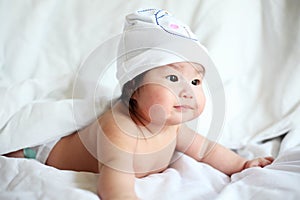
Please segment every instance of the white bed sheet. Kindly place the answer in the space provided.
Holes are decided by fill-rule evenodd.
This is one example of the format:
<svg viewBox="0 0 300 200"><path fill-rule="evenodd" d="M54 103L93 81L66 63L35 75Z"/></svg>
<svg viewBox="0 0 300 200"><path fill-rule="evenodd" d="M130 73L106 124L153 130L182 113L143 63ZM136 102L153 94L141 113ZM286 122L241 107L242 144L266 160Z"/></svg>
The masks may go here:
<svg viewBox="0 0 300 200"><path fill-rule="evenodd" d="M187 2L170 0L150 2L145 0L121 1L71 1L47 0L43 1L27 0L21 1L0 1L0 137L0 154L49 141L67 134L89 123L94 117L94 108L89 107L91 101L83 97L89 90L83 90L82 94L73 95L72 90L77 71L83 61L94 48L122 30L125 15L139 8L152 7L165 8L189 25L210 52L216 64L224 85L226 100L226 118L223 129L218 141L226 146L234 149L243 156L251 158L258 156L272 155L276 157L275 163L265 169L249 169L235 175L230 179L219 172L204 164L198 163L184 156L164 172L137 181L136 188L142 199L300 199L300 191L296 188L299 184L299 149L300 139L299 126L300 95L299 90L300 56L300 3L296 0L284 1L276 0L256 1L250 0L246 1L230 0L222 2L216 0L206 1L191 0ZM45 166L31 160L0 158L0 199L97 199L95 186L97 175L89 173L64 171ZM110 91L116 82L113 76L104 85L105 92ZM74 121L74 105L83 114L80 123ZM97 105L96 110L101 112L108 102L102 99ZM203 135L208 127L203 125ZM89 88L88 82L83 89Z"/></svg>
<svg viewBox="0 0 300 200"><path fill-rule="evenodd" d="M285 152L278 157L273 164L265 168L251 168L239 173L235 174L230 178L208 165L197 162L186 156L182 156L181 159L172 164L170 168L159 174L155 174L148 177L136 180L136 191L140 198L149 200L156 199L184 199L188 200L193 199L276 199L299 199L300 195L299 189L300 177L300 145ZM0 165L1 169L0 178L1 182L0 189L0 198L9 200L20 199L29 199L33 200L37 199L98 199L96 193L97 175L92 173L80 172L64 171L43 165L33 160L19 159L0 157Z"/></svg>

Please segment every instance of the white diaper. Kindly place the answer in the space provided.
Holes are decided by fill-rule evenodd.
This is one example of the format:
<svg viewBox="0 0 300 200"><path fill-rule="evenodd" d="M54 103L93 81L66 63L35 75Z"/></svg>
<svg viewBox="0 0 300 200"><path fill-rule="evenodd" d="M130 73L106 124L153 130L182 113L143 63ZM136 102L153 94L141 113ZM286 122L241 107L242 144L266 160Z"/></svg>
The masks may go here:
<svg viewBox="0 0 300 200"><path fill-rule="evenodd" d="M60 139L60 138L58 139L53 141L40 145L33 147L25 148L23 151L25 159L26 158L30 158L35 159L44 164L45 164L48 158L51 151L56 144Z"/></svg>

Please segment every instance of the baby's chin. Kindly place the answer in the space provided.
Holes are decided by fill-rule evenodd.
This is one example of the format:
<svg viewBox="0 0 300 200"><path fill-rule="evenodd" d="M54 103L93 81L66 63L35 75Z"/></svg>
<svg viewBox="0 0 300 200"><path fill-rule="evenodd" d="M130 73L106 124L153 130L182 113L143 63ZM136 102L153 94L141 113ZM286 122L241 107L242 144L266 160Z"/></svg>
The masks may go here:
<svg viewBox="0 0 300 200"><path fill-rule="evenodd" d="M194 114L192 115L183 115L181 116L183 117L173 118L166 120L166 125L170 125L168 126L175 125L180 125L180 124L188 122L193 120L199 117L201 115L199 114Z"/></svg>

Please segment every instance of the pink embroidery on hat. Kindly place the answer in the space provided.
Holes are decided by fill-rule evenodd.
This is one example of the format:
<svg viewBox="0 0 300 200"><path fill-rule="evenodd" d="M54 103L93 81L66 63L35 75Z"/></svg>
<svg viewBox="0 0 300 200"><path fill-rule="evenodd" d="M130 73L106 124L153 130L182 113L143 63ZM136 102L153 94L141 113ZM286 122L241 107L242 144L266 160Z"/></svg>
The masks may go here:
<svg viewBox="0 0 300 200"><path fill-rule="evenodd" d="M178 29L180 27L176 24L170 24L170 27L174 29Z"/></svg>

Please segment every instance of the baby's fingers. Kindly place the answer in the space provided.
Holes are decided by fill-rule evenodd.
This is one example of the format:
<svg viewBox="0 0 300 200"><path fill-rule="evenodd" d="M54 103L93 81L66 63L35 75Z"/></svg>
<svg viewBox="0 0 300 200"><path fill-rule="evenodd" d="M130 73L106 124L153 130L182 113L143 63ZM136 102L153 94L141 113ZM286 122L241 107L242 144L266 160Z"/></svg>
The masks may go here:
<svg viewBox="0 0 300 200"><path fill-rule="evenodd" d="M264 167L272 163L274 159L275 158L270 157L267 157L263 158L258 158L251 160L247 161L245 167L245 168L258 167Z"/></svg>
<svg viewBox="0 0 300 200"><path fill-rule="evenodd" d="M274 160L274 158L272 157L265 157L264 159L268 160L272 163Z"/></svg>
<svg viewBox="0 0 300 200"><path fill-rule="evenodd" d="M272 163L274 159L271 157L266 157L264 158L258 158L259 165L257 166L264 167Z"/></svg>

